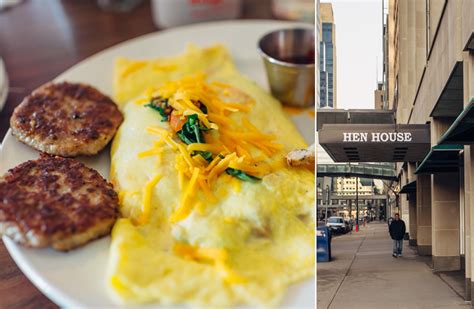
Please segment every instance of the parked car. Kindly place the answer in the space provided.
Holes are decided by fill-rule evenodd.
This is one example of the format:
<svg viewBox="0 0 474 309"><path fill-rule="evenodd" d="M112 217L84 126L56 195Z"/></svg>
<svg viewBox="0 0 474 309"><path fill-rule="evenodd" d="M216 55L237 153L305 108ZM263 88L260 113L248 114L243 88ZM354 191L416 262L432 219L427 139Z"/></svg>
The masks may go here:
<svg viewBox="0 0 474 309"><path fill-rule="evenodd" d="M333 216L328 219L326 226L330 229L332 233L337 233L342 234L347 232L347 225L342 217Z"/></svg>

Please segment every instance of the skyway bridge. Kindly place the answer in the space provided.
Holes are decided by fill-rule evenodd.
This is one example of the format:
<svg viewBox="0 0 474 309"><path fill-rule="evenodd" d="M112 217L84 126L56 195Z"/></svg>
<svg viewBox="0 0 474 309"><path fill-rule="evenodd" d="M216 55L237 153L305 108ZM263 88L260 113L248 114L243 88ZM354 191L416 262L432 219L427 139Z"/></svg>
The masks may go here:
<svg viewBox="0 0 474 309"><path fill-rule="evenodd" d="M398 178L393 164L378 164L362 163L357 165L351 164L317 164L317 173L318 177L355 177L376 179L385 180L396 181Z"/></svg>
<svg viewBox="0 0 474 309"><path fill-rule="evenodd" d="M387 195L379 194L371 194L369 195L359 195L358 198L359 201L368 200L385 200L387 199ZM330 200L354 200L356 199L356 195L347 195L335 194L331 194L330 196ZM318 193L318 199L322 199L322 193Z"/></svg>

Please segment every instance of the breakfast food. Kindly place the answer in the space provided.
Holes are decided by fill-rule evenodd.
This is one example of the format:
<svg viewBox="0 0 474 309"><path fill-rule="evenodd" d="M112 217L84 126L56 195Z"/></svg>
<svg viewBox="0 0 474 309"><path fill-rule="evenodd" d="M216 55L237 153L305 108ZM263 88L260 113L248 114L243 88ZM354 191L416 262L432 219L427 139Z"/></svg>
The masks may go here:
<svg viewBox="0 0 474 309"><path fill-rule="evenodd" d="M95 155L106 146L115 134L123 118L115 103L109 98L94 88L85 84L62 82L60 83L49 83L40 87L27 96L15 110L10 120L10 125L14 136L22 142L40 151L55 155L70 157L81 155Z"/></svg>
<svg viewBox="0 0 474 309"><path fill-rule="evenodd" d="M118 215L118 198L113 188L98 172L85 166L77 160L42 154L39 159L27 161L9 170L0 180L0 235L5 235L17 242L30 247L43 247L50 246L55 249L64 251L72 249L109 233Z"/></svg>
<svg viewBox="0 0 474 309"><path fill-rule="evenodd" d="M297 149L293 150L286 156L287 160L289 166L296 167L302 167L307 168L314 171L315 167L315 146L313 143L311 146L306 149Z"/></svg>
<svg viewBox="0 0 474 309"><path fill-rule="evenodd" d="M294 169L287 166L285 155L291 150L307 147L301 135L283 112L279 102L237 71L227 50L220 45L207 48L190 47L187 52L176 57L136 61L122 58L117 61L115 72L115 98L126 117L112 144L110 178L119 195L121 217L114 226L107 278L113 295L122 303L158 302L164 304L184 304L208 306L224 306L237 304L262 305L276 305L281 301L289 285L314 275L314 201L314 174L306 169Z"/></svg>

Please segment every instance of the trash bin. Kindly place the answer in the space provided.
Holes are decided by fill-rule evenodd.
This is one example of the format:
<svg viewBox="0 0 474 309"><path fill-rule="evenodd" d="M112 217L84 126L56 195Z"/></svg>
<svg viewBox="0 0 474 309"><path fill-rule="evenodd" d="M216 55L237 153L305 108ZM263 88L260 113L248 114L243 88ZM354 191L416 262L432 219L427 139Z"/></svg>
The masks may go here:
<svg viewBox="0 0 474 309"><path fill-rule="evenodd" d="M331 233L328 227L324 226L320 227L318 227L316 232L317 242L317 262L329 262L331 259Z"/></svg>

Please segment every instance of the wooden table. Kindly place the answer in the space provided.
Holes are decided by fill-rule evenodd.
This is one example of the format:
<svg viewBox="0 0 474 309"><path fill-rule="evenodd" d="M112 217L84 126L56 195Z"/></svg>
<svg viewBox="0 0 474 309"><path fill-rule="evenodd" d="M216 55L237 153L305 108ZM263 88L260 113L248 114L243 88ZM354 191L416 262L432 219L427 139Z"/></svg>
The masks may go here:
<svg viewBox="0 0 474 309"><path fill-rule="evenodd" d="M134 37L158 30L152 22L149 1L145 1L138 7L128 13L119 13L105 12L98 8L95 0L24 0L23 3L7 11L0 12L0 53L6 65L10 82L10 92L5 106L0 115L0 136L2 140L9 127L9 119L13 110L27 94L40 85L52 79L68 68L89 56L103 49ZM38 291L14 264L0 239L0 308L10 307L33 308L54 308L57 307ZM272 18L271 9L271 0L244 0L243 18Z"/></svg>

